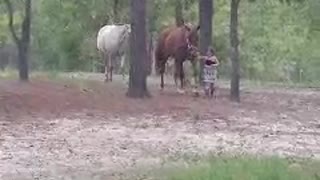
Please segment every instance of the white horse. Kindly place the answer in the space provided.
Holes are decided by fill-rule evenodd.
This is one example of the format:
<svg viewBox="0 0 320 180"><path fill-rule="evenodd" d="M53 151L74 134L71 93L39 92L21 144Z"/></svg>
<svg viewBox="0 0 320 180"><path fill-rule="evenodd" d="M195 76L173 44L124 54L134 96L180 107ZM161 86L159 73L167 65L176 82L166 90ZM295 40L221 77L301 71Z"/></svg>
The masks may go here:
<svg viewBox="0 0 320 180"><path fill-rule="evenodd" d="M122 71L124 77L124 66L127 53L127 52L129 48L129 41L131 30L131 28L129 24L117 25L112 24L114 25L106 25L102 27L99 31L97 35L97 48L98 50L101 54L105 64L105 77L106 77L105 81L112 81L112 73L114 64L114 60L118 56L122 57L121 58L121 62L120 67Z"/></svg>

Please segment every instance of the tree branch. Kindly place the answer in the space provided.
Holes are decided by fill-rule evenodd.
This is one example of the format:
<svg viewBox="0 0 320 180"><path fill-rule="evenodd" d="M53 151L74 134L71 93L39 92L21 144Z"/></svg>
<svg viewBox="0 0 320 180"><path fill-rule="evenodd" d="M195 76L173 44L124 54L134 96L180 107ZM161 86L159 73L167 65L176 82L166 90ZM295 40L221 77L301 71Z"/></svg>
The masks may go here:
<svg viewBox="0 0 320 180"><path fill-rule="evenodd" d="M9 23L8 24L10 31L14 40L17 44L20 44L20 40L17 35L13 25L13 21L14 17L13 16L13 10L12 5L10 1L11 0L4 0L4 1L6 4L8 12Z"/></svg>

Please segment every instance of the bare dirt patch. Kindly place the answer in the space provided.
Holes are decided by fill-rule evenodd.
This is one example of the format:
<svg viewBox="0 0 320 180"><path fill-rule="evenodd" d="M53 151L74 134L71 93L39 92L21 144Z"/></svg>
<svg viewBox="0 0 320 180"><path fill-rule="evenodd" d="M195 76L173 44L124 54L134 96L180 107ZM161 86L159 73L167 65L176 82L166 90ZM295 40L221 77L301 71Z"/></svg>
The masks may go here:
<svg viewBox="0 0 320 180"><path fill-rule="evenodd" d="M320 157L320 92L308 89L292 90L282 89L268 89L258 90L250 88L242 91L242 104L235 104L228 101L228 89L220 87L218 98L214 100L209 100L202 98L195 98L190 95L178 95L172 86L168 85L166 92L160 94L156 83L150 82L150 88L153 98L142 100L129 99L125 97L126 87L121 81L106 84L101 81L82 81L78 80L66 81L35 80L27 84L11 81L0 81L0 175L1 179L99 179L120 179L119 173L131 168L142 168L146 171L152 167L164 165L169 161L186 157L195 157L211 153L217 153L226 152L233 153L274 154L287 156Z"/></svg>

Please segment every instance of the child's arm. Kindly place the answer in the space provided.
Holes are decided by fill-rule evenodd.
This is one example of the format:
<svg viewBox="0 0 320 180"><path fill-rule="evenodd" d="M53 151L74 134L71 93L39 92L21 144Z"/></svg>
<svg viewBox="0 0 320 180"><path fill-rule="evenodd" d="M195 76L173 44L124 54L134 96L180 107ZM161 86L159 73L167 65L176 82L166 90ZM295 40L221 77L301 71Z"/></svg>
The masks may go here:
<svg viewBox="0 0 320 180"><path fill-rule="evenodd" d="M199 59L206 59L208 57L204 56L199 56Z"/></svg>
<svg viewBox="0 0 320 180"><path fill-rule="evenodd" d="M208 57L204 56L198 55L198 58L201 60L203 60L207 58Z"/></svg>
<svg viewBox="0 0 320 180"><path fill-rule="evenodd" d="M219 62L218 58L215 58L216 64L214 65L219 66L220 62Z"/></svg>

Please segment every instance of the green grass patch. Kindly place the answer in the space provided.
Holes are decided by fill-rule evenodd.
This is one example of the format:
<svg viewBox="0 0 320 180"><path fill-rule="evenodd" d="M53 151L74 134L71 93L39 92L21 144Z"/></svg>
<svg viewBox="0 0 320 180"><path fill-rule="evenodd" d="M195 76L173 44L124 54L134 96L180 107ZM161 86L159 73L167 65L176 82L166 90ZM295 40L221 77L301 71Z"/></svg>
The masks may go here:
<svg viewBox="0 0 320 180"><path fill-rule="evenodd" d="M302 82L298 83L292 82L285 82L267 81L251 80L245 79L241 79L240 82L241 85L239 86L242 88L297 88L295 89L304 88L319 88L320 86L320 81L318 82ZM219 85L223 85L225 87L229 87L230 85L230 81L231 80L227 79L220 78L218 82L219 82Z"/></svg>
<svg viewBox="0 0 320 180"><path fill-rule="evenodd" d="M18 72L15 70L10 68L6 68L4 71L0 71L0 79L9 80L18 79Z"/></svg>
<svg viewBox="0 0 320 180"><path fill-rule="evenodd" d="M29 75L31 79L40 79L44 80L49 79L51 80L56 79L58 78L60 73L56 71L51 71L43 72L39 71L30 72L30 74ZM0 71L0 79L15 80L15 79L18 80L19 78L19 72L16 70L11 68L7 68L3 71Z"/></svg>
<svg viewBox="0 0 320 180"><path fill-rule="evenodd" d="M204 162L198 163L195 165L191 165L185 168L179 169L175 169L162 179L171 180L320 180L320 163L311 161L297 162L290 162L286 160L278 158L255 158L241 157L239 158L213 158Z"/></svg>
<svg viewBox="0 0 320 180"><path fill-rule="evenodd" d="M64 73L56 71L33 71L31 72L30 73L30 81L38 81L53 82L75 88L79 88L80 90L89 91L99 89L100 85L104 85L103 81L100 82L98 81L87 79L85 77L81 72L68 73ZM0 71L0 80L17 80L19 79L17 70L7 68L5 71Z"/></svg>

